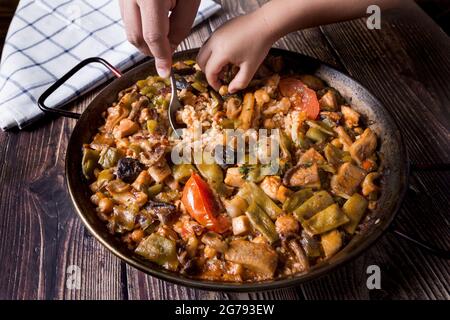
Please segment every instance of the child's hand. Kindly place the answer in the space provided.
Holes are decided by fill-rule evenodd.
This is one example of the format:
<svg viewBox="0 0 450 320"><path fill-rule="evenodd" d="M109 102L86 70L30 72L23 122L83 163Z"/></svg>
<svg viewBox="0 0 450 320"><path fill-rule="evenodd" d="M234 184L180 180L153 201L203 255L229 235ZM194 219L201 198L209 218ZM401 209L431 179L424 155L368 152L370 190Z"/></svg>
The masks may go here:
<svg viewBox="0 0 450 320"><path fill-rule="evenodd" d="M197 58L197 62L206 75L209 84L217 91L221 84L218 77L223 67L230 63L240 68L238 73L228 87L228 91L232 93L244 88L248 85L259 66L266 56L270 48L277 38L272 32L262 16L255 12L248 15L238 17L226 23L213 33L209 39L203 46Z"/></svg>
<svg viewBox="0 0 450 320"><path fill-rule="evenodd" d="M142 52L147 55L153 55L155 59L155 64L159 75L163 77L168 77L172 63L172 53L179 44L189 33L196 15L201 0L120 0L120 5L122 16L126 30L128 40ZM169 19L169 11L172 12Z"/></svg>

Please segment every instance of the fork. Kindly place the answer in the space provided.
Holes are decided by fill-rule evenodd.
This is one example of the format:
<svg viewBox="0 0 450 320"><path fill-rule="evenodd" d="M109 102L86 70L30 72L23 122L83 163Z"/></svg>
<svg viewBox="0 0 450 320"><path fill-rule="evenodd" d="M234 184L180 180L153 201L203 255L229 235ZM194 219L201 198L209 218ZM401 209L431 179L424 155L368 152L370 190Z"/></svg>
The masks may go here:
<svg viewBox="0 0 450 320"><path fill-rule="evenodd" d="M170 103L168 108L168 112L169 122L177 138L181 138L180 134L176 130L182 128L177 124L176 119L176 115L177 111L181 109L182 107L177 95L177 90L176 81L173 70L172 69L170 74L171 90L171 96Z"/></svg>

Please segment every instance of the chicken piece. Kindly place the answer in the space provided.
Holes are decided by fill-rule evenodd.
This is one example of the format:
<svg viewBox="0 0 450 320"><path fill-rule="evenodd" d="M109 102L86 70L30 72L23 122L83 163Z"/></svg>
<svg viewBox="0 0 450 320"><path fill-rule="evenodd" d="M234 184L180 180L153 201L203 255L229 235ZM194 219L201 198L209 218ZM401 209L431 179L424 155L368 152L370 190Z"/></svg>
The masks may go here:
<svg viewBox="0 0 450 320"><path fill-rule="evenodd" d="M276 198L276 200L281 201L279 202L284 203L293 193L294 192L281 184L277 191Z"/></svg>
<svg viewBox="0 0 450 320"><path fill-rule="evenodd" d="M331 186L332 190L335 194L345 198L349 198L356 190L363 180L366 174L364 170L352 164L347 162L340 166L337 174L332 177L331 182Z"/></svg>
<svg viewBox="0 0 450 320"><path fill-rule="evenodd" d="M238 236L244 235L251 231L251 227L250 222L247 216L243 215L239 216L232 219L232 225L233 235Z"/></svg>
<svg viewBox="0 0 450 320"><path fill-rule="evenodd" d="M151 178L149 174L146 170L142 170L132 185L133 188L139 191L144 191L146 187L150 184L151 180Z"/></svg>
<svg viewBox="0 0 450 320"><path fill-rule="evenodd" d="M238 167L231 167L233 168L228 168L227 171L224 181L227 185L234 187L240 187L244 184L245 180L244 181L244 176L240 171Z"/></svg>
<svg viewBox="0 0 450 320"><path fill-rule="evenodd" d="M264 179L259 185L262 190L273 200L277 200L277 192L281 185L281 178L277 176L268 176L264 178Z"/></svg>
<svg viewBox="0 0 450 320"><path fill-rule="evenodd" d="M343 150L345 151L349 150L350 147L353 143L352 139L350 137L342 126L337 126L339 127L334 128L334 130L338 135L338 137L340 141L343 146Z"/></svg>
<svg viewBox="0 0 450 320"><path fill-rule="evenodd" d="M350 128L355 127L357 127L359 122L360 114L351 108L351 107L343 105L342 107L341 105L341 111L344 117L344 119L346 126Z"/></svg>
<svg viewBox="0 0 450 320"><path fill-rule="evenodd" d="M242 110L241 102L239 98L234 97L232 97L225 101L224 106L226 111L226 115L228 119L237 119Z"/></svg>
<svg viewBox="0 0 450 320"><path fill-rule="evenodd" d="M284 114L288 112L291 106L291 103L288 97L282 97L280 101L274 101L268 105L268 106L263 112L264 115L267 116L275 114L280 113L280 112Z"/></svg>
<svg viewBox="0 0 450 320"><path fill-rule="evenodd" d="M257 105L262 107L262 106L270 101L270 98L267 92L263 89L258 89L260 90L256 90L254 94L255 100Z"/></svg>
<svg viewBox="0 0 450 320"><path fill-rule="evenodd" d="M350 154L352 158L356 160L358 164L361 164L365 159L369 157L375 152L377 145L377 137L375 133L368 127L359 138L353 143L349 149Z"/></svg>
<svg viewBox="0 0 450 320"><path fill-rule="evenodd" d="M364 196L368 196L373 192L377 192L379 189L379 187L375 185L374 180L375 180L379 177L379 173L375 172L372 172L367 175L362 183L362 193Z"/></svg>
<svg viewBox="0 0 450 320"><path fill-rule="evenodd" d="M287 171L284 177L284 184L289 186L296 187L301 187L320 188L321 184L320 183L320 179L318 170L318 166L315 162L312 166L306 167L303 165L298 165L294 167Z"/></svg>
<svg viewBox="0 0 450 320"><path fill-rule="evenodd" d="M116 106L108 108L107 111L108 116L107 116L105 124L105 131L109 133L113 131L114 128L120 121L128 116L130 112L130 105L132 100L134 99L135 95L130 93L124 95Z"/></svg>
<svg viewBox="0 0 450 320"><path fill-rule="evenodd" d="M331 257L341 248L342 244L342 234L337 230L333 230L329 232L322 235L321 236L321 242L324 253L326 258L330 258Z"/></svg>
<svg viewBox="0 0 450 320"><path fill-rule="evenodd" d="M225 253L225 259L232 262L241 264L250 270L255 272L265 279L269 279L273 277L278 263L278 255L268 244L250 242L245 240L233 240L230 244L229 248Z"/></svg>
<svg viewBox="0 0 450 320"><path fill-rule="evenodd" d="M171 170L170 168L165 161L161 164L151 166L148 170L148 172L153 179L157 183L164 181L167 177L171 175Z"/></svg>
<svg viewBox="0 0 450 320"><path fill-rule="evenodd" d="M313 148L309 148L301 157L300 156L299 163L304 164L311 164L316 163L321 164L325 162L325 160L323 156L317 151Z"/></svg>
<svg viewBox="0 0 450 320"><path fill-rule="evenodd" d="M321 110L334 111L336 110L338 106L337 99L335 94L332 90L328 90L321 98L319 101L319 103Z"/></svg>
<svg viewBox="0 0 450 320"><path fill-rule="evenodd" d="M243 129L244 130L248 130L251 126L254 115L255 109L255 101L254 97L252 93L249 93L245 94L241 112L239 118L239 128Z"/></svg>
<svg viewBox="0 0 450 320"><path fill-rule="evenodd" d="M131 135L135 133L139 130L139 127L137 123L131 120L127 119L122 119L117 127L114 128L113 132L114 138L118 139Z"/></svg>
<svg viewBox="0 0 450 320"><path fill-rule="evenodd" d="M299 230L299 224L296 218L295 218L291 215L280 215L275 222L276 231L280 234L280 235L285 237L290 235L297 234Z"/></svg>

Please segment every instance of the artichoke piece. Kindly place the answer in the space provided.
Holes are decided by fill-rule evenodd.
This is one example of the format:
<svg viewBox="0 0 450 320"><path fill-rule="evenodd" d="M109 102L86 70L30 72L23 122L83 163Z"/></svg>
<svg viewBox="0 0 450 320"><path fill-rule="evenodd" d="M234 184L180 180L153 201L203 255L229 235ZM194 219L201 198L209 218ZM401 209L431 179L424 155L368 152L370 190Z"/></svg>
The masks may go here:
<svg viewBox="0 0 450 320"><path fill-rule="evenodd" d="M149 236L142 241L136 249L135 252L140 255L149 260L169 270L175 271L178 266L178 261L176 251L176 246L175 242L160 235L154 233Z"/></svg>
<svg viewBox="0 0 450 320"><path fill-rule="evenodd" d="M181 164L177 165L174 165L172 169L172 174L175 180L179 181L183 183L184 183L189 179L193 172L197 172L196 171L195 167L191 164Z"/></svg>
<svg viewBox="0 0 450 320"><path fill-rule="evenodd" d="M101 152L98 162L104 169L107 169L115 166L117 163L119 159L119 153L117 149L112 147L107 148Z"/></svg>
<svg viewBox="0 0 450 320"><path fill-rule="evenodd" d="M93 176L93 173L97 163L99 159L99 152L95 150L93 150L87 147L83 147L82 168L82 172L86 179L90 180Z"/></svg>

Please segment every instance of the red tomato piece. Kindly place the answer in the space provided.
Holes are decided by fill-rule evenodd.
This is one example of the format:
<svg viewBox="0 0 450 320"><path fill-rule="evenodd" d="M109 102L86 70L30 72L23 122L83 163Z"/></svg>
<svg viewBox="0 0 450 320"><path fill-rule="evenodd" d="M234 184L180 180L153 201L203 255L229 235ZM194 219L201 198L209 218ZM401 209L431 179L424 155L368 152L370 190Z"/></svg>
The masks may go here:
<svg viewBox="0 0 450 320"><path fill-rule="evenodd" d="M317 118L320 112L320 107L318 99L315 91L307 87L303 82L298 79L294 78L282 78L279 83L279 89L282 95L289 98L294 108L301 110L306 112L308 118L313 120Z"/></svg>
<svg viewBox="0 0 450 320"><path fill-rule="evenodd" d="M215 201L214 196L208 184L197 174L193 173L185 185L184 190L183 188L182 202L185 208L192 218L193 218L200 224L210 230L219 233L223 233L230 229L230 221L224 216L218 216L215 214L218 210Z"/></svg>

